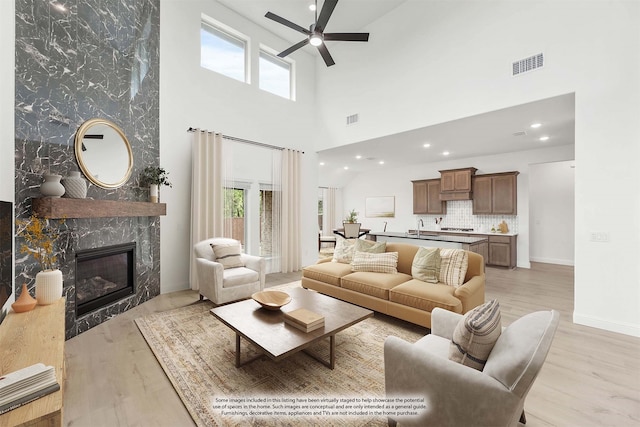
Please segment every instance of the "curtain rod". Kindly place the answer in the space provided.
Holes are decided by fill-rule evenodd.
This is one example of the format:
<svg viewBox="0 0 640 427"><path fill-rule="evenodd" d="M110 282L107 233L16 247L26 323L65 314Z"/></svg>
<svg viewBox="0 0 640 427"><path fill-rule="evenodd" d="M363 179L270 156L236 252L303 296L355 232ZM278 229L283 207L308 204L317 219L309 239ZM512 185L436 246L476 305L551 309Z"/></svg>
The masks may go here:
<svg viewBox="0 0 640 427"><path fill-rule="evenodd" d="M254 145L281 151L285 149L284 147L281 147L264 143L254 141L236 137L231 136L222 134L222 137L234 141ZM198 129L190 127L186 132L196 132ZM200 130L202 132L214 133L210 131ZM304 150L300 152L304 155ZM294 150L297 151L299 150Z"/></svg>

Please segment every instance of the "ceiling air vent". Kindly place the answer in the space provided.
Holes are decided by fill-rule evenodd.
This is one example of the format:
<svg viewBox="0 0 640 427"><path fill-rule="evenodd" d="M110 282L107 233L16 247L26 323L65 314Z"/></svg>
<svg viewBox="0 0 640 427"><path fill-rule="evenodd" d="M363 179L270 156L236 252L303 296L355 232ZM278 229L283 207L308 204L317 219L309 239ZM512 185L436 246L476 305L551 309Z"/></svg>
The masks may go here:
<svg viewBox="0 0 640 427"><path fill-rule="evenodd" d="M355 124L359 121L359 116L358 114L354 114L346 117L346 125L349 126Z"/></svg>
<svg viewBox="0 0 640 427"><path fill-rule="evenodd" d="M543 67L544 61L543 53L539 53L530 57L512 63L512 75L514 76L537 69Z"/></svg>
<svg viewBox="0 0 640 427"><path fill-rule="evenodd" d="M518 131L513 133L513 136L526 136L526 131Z"/></svg>

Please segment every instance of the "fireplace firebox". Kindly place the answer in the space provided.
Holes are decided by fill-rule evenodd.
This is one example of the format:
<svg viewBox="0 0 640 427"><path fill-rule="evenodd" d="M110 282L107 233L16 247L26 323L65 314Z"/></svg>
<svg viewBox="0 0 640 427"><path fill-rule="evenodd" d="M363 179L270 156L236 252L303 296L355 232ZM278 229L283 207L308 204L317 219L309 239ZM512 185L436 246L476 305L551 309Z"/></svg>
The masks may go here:
<svg viewBox="0 0 640 427"><path fill-rule="evenodd" d="M76 254L76 316L80 316L135 294L136 288L135 273L136 259L135 261L136 243L129 243L79 251Z"/></svg>

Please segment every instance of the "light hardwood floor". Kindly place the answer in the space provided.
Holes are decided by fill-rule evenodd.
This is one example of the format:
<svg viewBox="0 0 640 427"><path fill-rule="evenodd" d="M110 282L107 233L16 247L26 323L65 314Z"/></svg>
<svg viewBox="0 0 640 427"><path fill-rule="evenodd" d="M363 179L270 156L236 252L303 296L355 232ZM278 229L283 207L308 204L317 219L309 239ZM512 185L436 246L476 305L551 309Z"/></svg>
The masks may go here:
<svg viewBox="0 0 640 427"><path fill-rule="evenodd" d="M528 426L640 426L640 339L573 324L573 267L533 263L531 269L507 270L488 268L486 299L497 298L500 303L504 326L528 312L544 309L557 309L561 315L561 322L546 363L528 395L525 407ZM199 299L195 291L181 291L159 296L66 342L67 375L64 398L64 424L70 426L194 426L193 422L134 323L135 318L194 303ZM299 280L300 273L267 276L268 287Z"/></svg>

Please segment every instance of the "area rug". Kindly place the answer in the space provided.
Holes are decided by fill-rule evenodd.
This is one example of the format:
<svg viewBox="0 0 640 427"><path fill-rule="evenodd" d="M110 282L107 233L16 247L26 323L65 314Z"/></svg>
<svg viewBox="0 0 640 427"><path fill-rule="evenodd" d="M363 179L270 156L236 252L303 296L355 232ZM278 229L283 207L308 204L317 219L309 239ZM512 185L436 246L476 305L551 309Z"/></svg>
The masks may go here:
<svg viewBox="0 0 640 427"><path fill-rule="evenodd" d="M277 362L264 357L239 368L235 367L235 333L208 312L215 305L207 300L184 307L136 319L136 324L195 422L199 426L242 426L246 425L283 426L300 425L385 426L387 419L382 410L384 406L384 369L383 344L387 336L392 335L414 342L426 333L426 329L379 314L336 334L336 365L334 371L301 352ZM309 349L328 359L329 339ZM257 353L250 344L242 340L242 360ZM272 288L284 290L300 285L300 281Z"/></svg>

